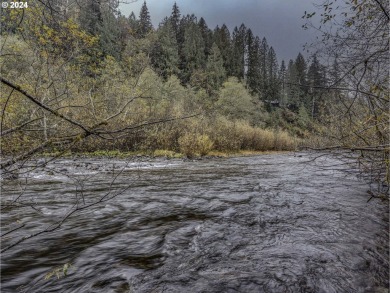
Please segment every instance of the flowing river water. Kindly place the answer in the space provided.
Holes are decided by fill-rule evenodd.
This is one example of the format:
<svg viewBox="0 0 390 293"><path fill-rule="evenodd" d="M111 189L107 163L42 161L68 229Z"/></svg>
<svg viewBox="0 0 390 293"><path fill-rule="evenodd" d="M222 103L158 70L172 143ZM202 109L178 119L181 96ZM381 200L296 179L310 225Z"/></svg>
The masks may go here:
<svg viewBox="0 0 390 293"><path fill-rule="evenodd" d="M63 216L73 208L90 204L102 199L100 203L72 214L59 229L38 235L3 252L1 258L1 292L236 292L389 292L389 222L388 203L375 199L368 201L367 184L349 172L345 164L330 156L322 156L313 161L309 155L274 154L250 157L220 158L193 161L143 158L128 161L116 159L81 159L56 161L29 173L29 178L3 182L2 199L2 249L21 237L38 232L54 223L61 221ZM65 277L62 269L65 264L70 264ZM8 203L16 200L18 207L8 207Z"/></svg>

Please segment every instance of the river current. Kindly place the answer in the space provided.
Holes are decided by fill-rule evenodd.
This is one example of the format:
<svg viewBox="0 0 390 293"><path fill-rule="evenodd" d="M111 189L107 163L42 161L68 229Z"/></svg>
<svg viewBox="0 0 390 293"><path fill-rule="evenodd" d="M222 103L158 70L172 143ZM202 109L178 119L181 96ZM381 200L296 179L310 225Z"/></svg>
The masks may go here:
<svg viewBox="0 0 390 293"><path fill-rule="evenodd" d="M369 198L367 183L360 179L341 160L325 155L297 155L292 153L244 157L197 160L133 158L129 161L116 159L70 159L51 162L13 180L2 181L2 250L7 248L22 237L37 233L62 221L65 215L76 208L81 208L67 218L58 229L40 234L4 251L1 256L1 292L220 292L352 292L389 292L389 221L388 202Z"/></svg>

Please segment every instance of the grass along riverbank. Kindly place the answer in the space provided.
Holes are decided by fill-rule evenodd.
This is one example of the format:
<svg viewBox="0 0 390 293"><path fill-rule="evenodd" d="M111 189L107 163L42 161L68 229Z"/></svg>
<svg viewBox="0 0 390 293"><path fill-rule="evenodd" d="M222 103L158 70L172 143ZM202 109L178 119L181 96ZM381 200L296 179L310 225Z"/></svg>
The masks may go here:
<svg viewBox="0 0 390 293"><path fill-rule="evenodd" d="M245 121L231 121L224 119L213 123L207 123L208 121L192 121L192 123L176 122L147 128L112 142L91 137L85 140L76 146L70 149L73 153L87 153L101 155L105 155L122 156L123 154L174 157L199 157L216 154L220 155L229 154L255 153L269 151L294 151L303 140L296 137L283 130L269 129L265 129L251 125Z"/></svg>

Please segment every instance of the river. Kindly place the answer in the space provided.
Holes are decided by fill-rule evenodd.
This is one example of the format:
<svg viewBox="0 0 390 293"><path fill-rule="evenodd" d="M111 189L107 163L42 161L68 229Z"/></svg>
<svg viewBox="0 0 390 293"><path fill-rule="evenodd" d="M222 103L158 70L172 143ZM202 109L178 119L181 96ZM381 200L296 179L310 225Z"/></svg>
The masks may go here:
<svg viewBox="0 0 390 293"><path fill-rule="evenodd" d="M369 201L368 186L336 158L324 155L312 161L313 155L288 153L244 157L197 160L133 158L129 161L114 159L67 159L51 162L44 168L38 168L16 180L2 182L2 234L17 229L1 238L3 250L21 237L35 233L59 221L73 208L87 205L103 199L100 203L74 213L57 229L26 240L2 253L1 260L1 292L237 292L389 292L389 220L388 203L375 199ZM18 207L7 207L8 203L16 200ZM65 264L70 264L65 276L62 269ZM57 269L59 278L53 273Z"/></svg>

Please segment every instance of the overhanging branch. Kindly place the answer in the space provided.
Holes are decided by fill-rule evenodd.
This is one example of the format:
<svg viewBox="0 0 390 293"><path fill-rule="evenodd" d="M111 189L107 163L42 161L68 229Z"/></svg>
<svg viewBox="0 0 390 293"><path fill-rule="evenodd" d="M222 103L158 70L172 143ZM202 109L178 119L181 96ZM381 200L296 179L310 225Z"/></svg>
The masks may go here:
<svg viewBox="0 0 390 293"><path fill-rule="evenodd" d="M7 80L2 77L0 77L1 82L22 94L31 101L37 105L41 108L66 121L80 128L86 132L87 133L91 133L92 135L92 131L88 128L80 123L62 114L57 111L52 109L46 105L42 103L36 98L20 87L20 86L13 83Z"/></svg>

